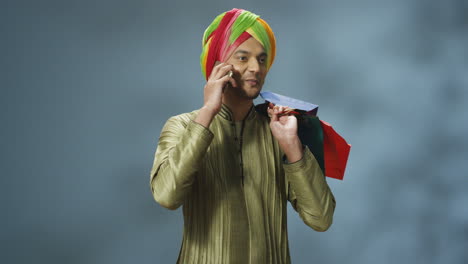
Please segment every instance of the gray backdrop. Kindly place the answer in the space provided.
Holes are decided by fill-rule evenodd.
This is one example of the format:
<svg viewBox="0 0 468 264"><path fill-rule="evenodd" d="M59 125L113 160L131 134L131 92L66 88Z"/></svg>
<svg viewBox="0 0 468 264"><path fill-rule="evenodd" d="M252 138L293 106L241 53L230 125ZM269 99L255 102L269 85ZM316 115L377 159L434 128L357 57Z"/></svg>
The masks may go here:
<svg viewBox="0 0 468 264"><path fill-rule="evenodd" d="M326 1L240 1L225 3L218 1L160 1L139 0L23 1L3 1L0 10L1 44L2 172L1 263L175 263L181 242L183 220L181 210L169 211L154 202L149 189L149 175L160 130L170 116L201 107L204 81L199 65L202 32L217 14L235 7L247 9L260 15L272 26L277 38L277 56L263 89L304 99L320 105L319 114L353 145L344 181L328 179L337 201L334 223L326 233L318 233L307 227L290 207L287 213L292 263L468 263L468 194L467 190L468 124L466 116L468 99L468 3L462 0Z"/></svg>

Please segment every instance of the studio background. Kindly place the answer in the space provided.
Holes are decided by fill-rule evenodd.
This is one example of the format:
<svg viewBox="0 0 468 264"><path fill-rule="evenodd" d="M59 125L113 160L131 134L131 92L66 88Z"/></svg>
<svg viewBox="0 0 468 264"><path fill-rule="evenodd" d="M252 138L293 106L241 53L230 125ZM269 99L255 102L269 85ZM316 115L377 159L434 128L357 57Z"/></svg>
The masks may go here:
<svg viewBox="0 0 468 264"><path fill-rule="evenodd" d="M108 1L3 1L0 9L1 47L1 134L2 202L0 263L175 263L181 244L183 221L181 208L171 212L153 201L149 186L149 176L160 131L168 117L202 107L204 82L199 65L202 33L215 16L234 7L246 9L258 14L270 24L277 38L277 56L263 89L303 99L320 105L319 116L330 123L352 146L344 181L327 179L337 201L333 225L327 232L319 233L307 227L289 205L288 224L292 263L468 263L468 175L466 165L468 158L468 120L466 116L468 99L468 2L463 0L327 1L234 1Z"/></svg>

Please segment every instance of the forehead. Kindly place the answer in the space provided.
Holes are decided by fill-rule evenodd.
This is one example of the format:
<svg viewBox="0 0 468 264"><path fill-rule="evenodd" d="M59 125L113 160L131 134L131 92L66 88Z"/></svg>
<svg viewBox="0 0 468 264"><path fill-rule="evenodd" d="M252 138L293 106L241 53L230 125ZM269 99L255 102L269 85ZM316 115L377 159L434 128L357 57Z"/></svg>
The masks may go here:
<svg viewBox="0 0 468 264"><path fill-rule="evenodd" d="M265 51L261 43L254 38L252 37L251 37L245 41L240 45L238 46L234 52L241 50L249 52L255 54L260 54L265 52Z"/></svg>

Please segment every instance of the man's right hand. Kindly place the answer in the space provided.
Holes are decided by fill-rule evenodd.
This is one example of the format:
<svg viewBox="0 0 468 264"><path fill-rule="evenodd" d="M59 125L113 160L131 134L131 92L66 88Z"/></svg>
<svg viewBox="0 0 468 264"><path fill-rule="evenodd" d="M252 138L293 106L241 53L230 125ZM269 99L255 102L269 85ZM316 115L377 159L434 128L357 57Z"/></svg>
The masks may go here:
<svg viewBox="0 0 468 264"><path fill-rule="evenodd" d="M229 82L233 87L237 87L235 80L229 75L229 71L233 71L233 66L226 63L219 63L214 67L210 76L204 88L204 104L196 118L195 121L208 128L214 116L220 111L222 103L222 97L224 90Z"/></svg>
<svg viewBox="0 0 468 264"><path fill-rule="evenodd" d="M225 63L221 63L217 62L214 67L210 76L204 88L204 106L214 112L214 115L220 111L222 102L222 95L226 86L229 81L233 87L236 87L234 79L230 77L228 73L233 70L233 66L229 64Z"/></svg>

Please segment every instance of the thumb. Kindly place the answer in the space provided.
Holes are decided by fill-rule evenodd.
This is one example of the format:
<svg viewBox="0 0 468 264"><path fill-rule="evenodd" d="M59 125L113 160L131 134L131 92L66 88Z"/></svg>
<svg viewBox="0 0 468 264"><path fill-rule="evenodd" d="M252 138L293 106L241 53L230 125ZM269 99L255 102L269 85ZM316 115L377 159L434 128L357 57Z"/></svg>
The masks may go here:
<svg viewBox="0 0 468 264"><path fill-rule="evenodd" d="M221 82L222 86L222 91L224 92L225 90L228 86L228 84L230 80L229 81L230 77L227 75L225 76L224 76L218 80Z"/></svg>
<svg viewBox="0 0 468 264"><path fill-rule="evenodd" d="M234 78L230 77L229 82L231 83L232 87L237 87L237 84Z"/></svg>
<svg viewBox="0 0 468 264"><path fill-rule="evenodd" d="M271 113L271 122L275 122L278 121L278 114L273 110L269 113Z"/></svg>

